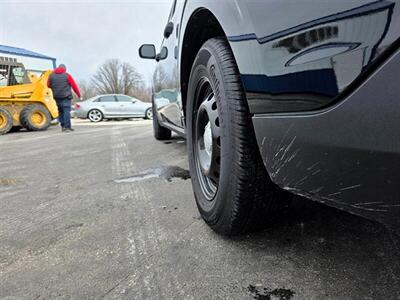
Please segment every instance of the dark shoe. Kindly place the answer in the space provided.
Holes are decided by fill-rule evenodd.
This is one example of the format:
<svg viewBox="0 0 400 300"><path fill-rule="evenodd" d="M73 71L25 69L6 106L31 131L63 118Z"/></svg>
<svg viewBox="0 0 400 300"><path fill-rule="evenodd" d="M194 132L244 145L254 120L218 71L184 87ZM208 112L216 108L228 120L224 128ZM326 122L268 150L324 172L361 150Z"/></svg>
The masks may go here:
<svg viewBox="0 0 400 300"><path fill-rule="evenodd" d="M65 128L61 128L61 131L64 132L68 129Z"/></svg>

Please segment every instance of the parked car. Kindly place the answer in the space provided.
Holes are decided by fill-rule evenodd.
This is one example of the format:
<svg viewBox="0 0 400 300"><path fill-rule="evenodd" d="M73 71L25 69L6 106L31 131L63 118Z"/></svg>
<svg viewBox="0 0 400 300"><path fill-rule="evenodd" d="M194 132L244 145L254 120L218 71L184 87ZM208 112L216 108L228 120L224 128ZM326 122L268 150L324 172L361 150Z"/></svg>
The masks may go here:
<svg viewBox="0 0 400 300"><path fill-rule="evenodd" d="M151 103L146 103L130 96L115 94L110 94L106 95L100 95L75 104L73 112L73 117L84 119L88 119L92 122L99 122L104 119L119 118L139 118L152 119L153 116Z"/></svg>
<svg viewBox="0 0 400 300"><path fill-rule="evenodd" d="M278 1L178 0L173 3L160 52L157 56L154 45L146 44L139 49L140 57L158 60L157 69L168 75L164 82L154 84L153 109L154 137L159 140L169 139L172 131L186 137L193 190L201 216L216 231L223 234L237 234L253 228L261 221L273 220L289 192L398 227L400 218L400 86L398 79L400 72L400 0L298 1L282 0ZM166 104L159 105L158 96L165 90L175 97Z"/></svg>

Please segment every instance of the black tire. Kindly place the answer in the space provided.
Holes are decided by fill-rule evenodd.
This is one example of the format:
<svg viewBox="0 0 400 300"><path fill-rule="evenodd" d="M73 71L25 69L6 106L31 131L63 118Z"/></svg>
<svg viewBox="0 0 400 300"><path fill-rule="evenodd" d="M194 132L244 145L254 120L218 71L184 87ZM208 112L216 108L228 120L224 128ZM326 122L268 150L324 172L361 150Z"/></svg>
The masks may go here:
<svg viewBox="0 0 400 300"><path fill-rule="evenodd" d="M104 117L103 113L99 110L97 109L93 109L88 112L87 117L91 122L96 123L103 121ZM97 118L92 117L92 114L97 114L95 115L99 117L95 117Z"/></svg>
<svg viewBox="0 0 400 300"><path fill-rule="evenodd" d="M153 119L152 108L148 108L145 112L145 118L143 119L147 119L149 120Z"/></svg>
<svg viewBox="0 0 400 300"><path fill-rule="evenodd" d="M25 106L22 110L20 114L20 122L23 127L30 131L39 131L46 130L50 127L51 123L51 116L49 112L43 105L39 104L32 104Z"/></svg>
<svg viewBox="0 0 400 300"><path fill-rule="evenodd" d="M8 133L12 129L13 125L13 118L11 114L7 109L0 107L0 135L2 135Z"/></svg>
<svg viewBox="0 0 400 300"><path fill-rule="evenodd" d="M281 196L286 195L272 183L265 169L259 152L247 103L239 72L230 47L225 38L214 38L207 41L200 50L193 65L189 81L186 113L187 119L187 139L189 162L193 189L198 208L202 217L211 228L218 233L226 235L234 235L259 229L270 223L275 212ZM211 154L204 162L206 147ZM206 141L206 132L212 131L208 135L208 147Z"/></svg>
<svg viewBox="0 0 400 300"><path fill-rule="evenodd" d="M171 139L171 134L172 136L171 130L160 125L159 122L158 118L157 113L155 115L154 103L153 101L152 105L153 109L153 128L154 136L156 140L167 140Z"/></svg>

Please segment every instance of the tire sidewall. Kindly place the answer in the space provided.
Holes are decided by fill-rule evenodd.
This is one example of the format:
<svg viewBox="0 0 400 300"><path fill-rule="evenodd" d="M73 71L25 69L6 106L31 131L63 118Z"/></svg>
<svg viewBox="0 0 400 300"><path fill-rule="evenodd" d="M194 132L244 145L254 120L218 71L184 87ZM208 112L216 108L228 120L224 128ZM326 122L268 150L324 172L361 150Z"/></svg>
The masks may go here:
<svg viewBox="0 0 400 300"><path fill-rule="evenodd" d="M5 134L9 132L10 132L13 126L13 119L12 115L8 112L8 110L2 108L1 111L6 119L6 123L7 122L4 128L0 130L0 136L1 134Z"/></svg>
<svg viewBox="0 0 400 300"><path fill-rule="evenodd" d="M21 111L20 116L20 122L27 130L34 131L42 131L46 130L50 127L51 123L51 119L52 119L50 114L46 107L41 104L33 104L27 106ZM30 120L30 116L34 111L39 111L45 115L46 120L45 124L39 127L38 127L34 124L32 124Z"/></svg>
<svg viewBox="0 0 400 300"><path fill-rule="evenodd" d="M225 222L231 218L233 207L232 200L234 196L231 191L235 188L231 187L230 174L232 174L232 165L235 160L234 153L231 149L235 149L234 143L231 137L231 115L229 111L229 98L227 94L227 83L223 76L223 71L220 59L213 49L205 45L200 51L194 63L189 81L188 94L188 101L186 114L187 118L187 130L189 162L192 180L192 184L198 208L202 216L209 225L213 226L220 222ZM194 147L193 139L195 135L194 130L196 119L195 96L198 83L203 76L208 79L214 92L218 108L221 133L221 165L219 183L218 189L213 201L208 201L202 192L197 174L196 165L196 161L194 155Z"/></svg>

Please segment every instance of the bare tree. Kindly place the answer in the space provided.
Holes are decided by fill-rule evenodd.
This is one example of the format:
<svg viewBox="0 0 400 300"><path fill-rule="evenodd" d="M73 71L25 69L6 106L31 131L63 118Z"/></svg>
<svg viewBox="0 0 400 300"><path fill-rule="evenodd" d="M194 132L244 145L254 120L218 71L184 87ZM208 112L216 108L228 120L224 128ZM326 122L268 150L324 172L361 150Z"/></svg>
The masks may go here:
<svg viewBox="0 0 400 300"><path fill-rule="evenodd" d="M95 89L91 83L84 80L82 80L78 82L78 85L82 96L85 100L90 98L96 96L97 93L96 93ZM78 98L77 100L79 100Z"/></svg>
<svg viewBox="0 0 400 300"><path fill-rule="evenodd" d="M123 94L132 96L136 93L134 92L143 85L143 80L142 75L138 73L134 67L128 63L119 61L118 59L110 59L100 66L92 78L92 83L97 93L102 94L114 93L119 94Z"/></svg>
<svg viewBox="0 0 400 300"><path fill-rule="evenodd" d="M133 96L136 98L141 100L145 102L151 102L152 92L152 88L148 86L144 85L141 85L143 86L137 88L134 93Z"/></svg>

